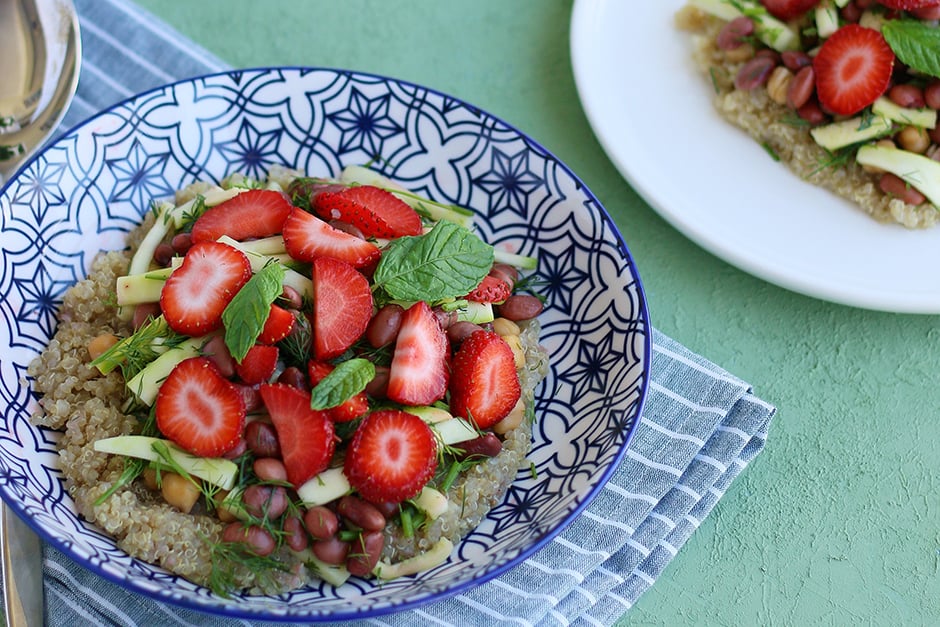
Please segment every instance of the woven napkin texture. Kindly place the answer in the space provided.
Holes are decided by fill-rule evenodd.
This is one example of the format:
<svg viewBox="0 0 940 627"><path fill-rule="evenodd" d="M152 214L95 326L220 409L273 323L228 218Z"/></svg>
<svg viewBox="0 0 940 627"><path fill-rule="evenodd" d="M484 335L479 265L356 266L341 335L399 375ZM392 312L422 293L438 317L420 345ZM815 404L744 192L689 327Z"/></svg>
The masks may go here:
<svg viewBox="0 0 940 627"><path fill-rule="evenodd" d="M762 449L775 408L752 395L747 384L654 330L651 378L645 410L624 460L598 496L568 528L535 555L500 577L445 601L362 623L384 625L610 625L620 618L653 583L738 475ZM75 0L81 21L84 59L77 97L62 126L65 130L106 107L147 89L182 78L229 69L226 64L127 0ZM46 546L44 560L47 623L51 625L223 625L230 620L161 603L125 590L89 572L52 547Z"/></svg>

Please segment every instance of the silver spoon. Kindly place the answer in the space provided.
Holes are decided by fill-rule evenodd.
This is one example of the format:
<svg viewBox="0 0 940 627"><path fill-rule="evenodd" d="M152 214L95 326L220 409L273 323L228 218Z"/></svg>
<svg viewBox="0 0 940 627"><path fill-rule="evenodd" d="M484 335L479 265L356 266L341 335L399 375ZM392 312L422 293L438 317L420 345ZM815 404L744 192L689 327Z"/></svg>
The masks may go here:
<svg viewBox="0 0 940 627"><path fill-rule="evenodd" d="M62 120L76 91L80 66L81 46L78 18L71 0L0 0L0 184L14 174L22 163L44 144ZM38 626L43 624L42 550L39 539L11 509L0 501L0 572L2 576L4 619L9 627Z"/></svg>
<svg viewBox="0 0 940 627"><path fill-rule="evenodd" d="M58 126L66 112L77 88L81 51L78 18L71 0L0 0L0 183L12 176L23 162L37 150Z"/></svg>

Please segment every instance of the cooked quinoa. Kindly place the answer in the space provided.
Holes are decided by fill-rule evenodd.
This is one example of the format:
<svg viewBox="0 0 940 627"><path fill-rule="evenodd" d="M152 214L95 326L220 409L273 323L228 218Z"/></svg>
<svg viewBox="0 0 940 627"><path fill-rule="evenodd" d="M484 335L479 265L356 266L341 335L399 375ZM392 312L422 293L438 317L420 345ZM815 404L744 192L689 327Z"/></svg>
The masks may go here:
<svg viewBox="0 0 940 627"><path fill-rule="evenodd" d="M867 172L853 160L827 167L832 161L832 155L813 140L806 125L794 124L794 111L771 100L765 88L743 91L735 89L733 81L744 62L731 63L715 42L724 21L688 4L678 11L675 21L678 28L690 33L693 48L692 55L697 67L715 89L713 103L718 113L730 123L741 129L776 156L799 177L849 200L878 221L886 223L899 223L908 228L915 229L932 227L937 223L940 213L928 202L915 207L885 193L879 188L877 176Z"/></svg>
<svg viewBox="0 0 940 627"><path fill-rule="evenodd" d="M153 221L150 214L141 226L128 236L130 250L100 253L94 260L88 277L66 291L60 311L57 331L43 352L31 363L27 371L40 398L33 424L63 432L58 447L67 492L74 499L78 514L114 537L118 546L132 556L163 567L197 583L209 586L213 559L211 546L220 542L225 524L198 505L191 513L182 513L165 502L158 491L149 491L140 477L96 506L95 502L115 483L126 466L122 457L94 451L94 441L140 431L138 419L121 411L129 399L120 369L104 375L89 364L88 342L105 331L124 338L132 333L130 320L122 319L113 303L116 278L127 273L132 253ZM413 537L405 537L395 522L388 523L382 560L393 563L422 552L433 546L443 536L455 543L475 527L501 498L521 469L529 467L526 455L531 445L531 424L527 421L506 435L500 455L470 467L448 490L449 510L431 524L417 528ZM232 568L234 585L251 593L277 593L300 587L319 576L304 560L305 553L295 553L285 546L272 556L286 566L288 571L259 574L239 565ZM527 364L519 374L525 400L532 405L535 388L549 370L546 352L538 343L539 323L535 320L523 324L522 338ZM176 202L182 203L206 185L196 183L177 194ZM286 177L292 173L279 171L271 174Z"/></svg>

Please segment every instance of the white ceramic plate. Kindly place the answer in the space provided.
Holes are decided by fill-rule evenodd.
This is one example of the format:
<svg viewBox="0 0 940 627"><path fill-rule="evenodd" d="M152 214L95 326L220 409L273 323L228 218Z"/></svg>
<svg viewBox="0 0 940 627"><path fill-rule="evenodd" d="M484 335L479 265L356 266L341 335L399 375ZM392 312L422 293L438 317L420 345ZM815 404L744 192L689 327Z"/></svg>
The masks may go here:
<svg viewBox="0 0 940 627"><path fill-rule="evenodd" d="M571 26L571 54L577 88L591 126L609 157L628 182L673 226L707 250L743 270L781 286L810 296L854 306L895 312L940 313L940 229L910 231L902 227L877 223L855 206L794 176L784 165L774 162L759 144L721 119L711 106L711 86L694 68L688 36L674 26L674 15L686 0L662 0L642 3L617 0L575 0Z"/></svg>

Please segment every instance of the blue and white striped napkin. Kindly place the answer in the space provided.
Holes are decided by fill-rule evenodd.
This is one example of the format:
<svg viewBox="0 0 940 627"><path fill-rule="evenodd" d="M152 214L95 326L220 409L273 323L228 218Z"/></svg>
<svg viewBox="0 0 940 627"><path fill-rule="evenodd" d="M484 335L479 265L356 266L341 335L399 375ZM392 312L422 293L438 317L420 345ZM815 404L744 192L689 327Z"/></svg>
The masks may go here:
<svg viewBox="0 0 940 627"><path fill-rule="evenodd" d="M775 408L752 395L749 385L654 330L651 382L645 410L624 461L599 495L581 515L551 543L513 570L468 592L438 603L363 623L379 625L491 625L502 623L521 625L611 625L622 616L653 583L742 470L762 449ZM77 97L62 126L66 129L118 101L149 88L182 78L228 69L227 65L127 0L75 0L82 26L84 59ZM47 622L51 625L223 625L229 620L169 605L126 591L88 571L47 545L44 562ZM122 43L134 41L133 50Z"/></svg>

